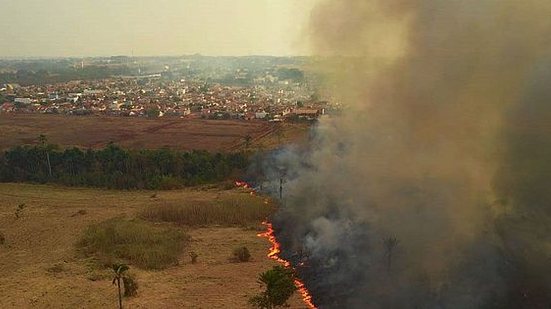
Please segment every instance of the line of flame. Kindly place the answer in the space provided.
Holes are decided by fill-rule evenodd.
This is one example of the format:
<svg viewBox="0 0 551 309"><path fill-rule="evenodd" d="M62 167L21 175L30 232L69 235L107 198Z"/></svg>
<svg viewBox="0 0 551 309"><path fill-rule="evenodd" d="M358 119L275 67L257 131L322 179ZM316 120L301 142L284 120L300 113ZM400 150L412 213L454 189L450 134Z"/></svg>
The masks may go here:
<svg viewBox="0 0 551 309"><path fill-rule="evenodd" d="M291 263L279 257L279 253L281 252L280 245L275 236L272 224L266 220L262 223L266 228L266 232L258 234L256 236L267 238L270 243L271 243L271 247L267 256L272 259L283 265L284 267L292 269ZM295 277L294 283L298 291L301 295L303 302L311 309L318 309L313 303L311 293L307 289L304 283L299 279ZM249 194L254 195L255 191L247 182L238 180L234 182L236 186L251 190ZM268 200L265 200L264 204L268 204Z"/></svg>
<svg viewBox="0 0 551 309"><path fill-rule="evenodd" d="M279 253L281 252L280 245L277 240L275 236L272 224L267 221L261 222L267 228L266 232L258 234L259 237L263 237L268 239L272 246L269 250L268 257L276 261L284 266L288 268L292 268L290 262L279 257ZM307 289L304 283L299 279L295 278L294 283L304 302L310 309L318 309L313 303L311 293Z"/></svg>

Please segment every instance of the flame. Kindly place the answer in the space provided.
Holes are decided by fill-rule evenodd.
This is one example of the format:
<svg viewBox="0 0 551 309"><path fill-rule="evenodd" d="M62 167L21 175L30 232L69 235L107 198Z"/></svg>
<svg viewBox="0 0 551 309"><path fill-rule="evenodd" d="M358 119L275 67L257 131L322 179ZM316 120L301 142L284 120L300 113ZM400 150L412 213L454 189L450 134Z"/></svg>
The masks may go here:
<svg viewBox="0 0 551 309"><path fill-rule="evenodd" d="M272 259L283 265L284 267L292 269L291 263L278 255L281 253L280 245L276 238L274 233L273 226L269 221L263 221L262 225L266 226L266 232L258 234L256 236L267 238L271 245L268 254L268 258ZM311 309L317 309L317 307L313 304L312 297L310 293L303 282L299 279L295 277L294 282L298 292L301 296L304 303ZM235 183L236 186L251 190L250 194L253 195L255 194L255 190L246 182L237 180ZM268 204L268 199L265 199L263 203Z"/></svg>
<svg viewBox="0 0 551 309"><path fill-rule="evenodd" d="M235 180L235 185L238 187L242 187L246 189L249 189L250 187L251 186L247 183L246 182L237 180L236 182Z"/></svg>
<svg viewBox="0 0 551 309"><path fill-rule="evenodd" d="M235 180L235 185L242 188L252 190L248 193L252 196L256 195L255 194L255 191L249 184L244 181L241 181L237 180L236 182Z"/></svg>
<svg viewBox="0 0 551 309"><path fill-rule="evenodd" d="M269 250L268 257L276 261L281 264L287 268L291 268L290 262L280 257L279 254L281 252L280 245L276 238L274 233L273 226L269 221L265 221L261 223L266 227L266 232L258 234L259 237L263 237L268 239L272 246ZM303 282L299 279L295 278L294 283L304 302L310 309L317 309L317 307L313 304L312 297L310 293Z"/></svg>

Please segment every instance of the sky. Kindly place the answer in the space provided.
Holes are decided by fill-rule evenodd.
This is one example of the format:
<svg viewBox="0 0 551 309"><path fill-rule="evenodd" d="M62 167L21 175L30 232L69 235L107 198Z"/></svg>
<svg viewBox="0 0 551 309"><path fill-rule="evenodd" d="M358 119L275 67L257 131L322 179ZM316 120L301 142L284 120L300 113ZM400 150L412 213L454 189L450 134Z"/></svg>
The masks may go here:
<svg viewBox="0 0 551 309"><path fill-rule="evenodd" d="M111 0L0 0L0 57L66 57L128 55L143 56L199 54L208 55L303 55L308 53L304 35L310 12L316 0Z"/></svg>

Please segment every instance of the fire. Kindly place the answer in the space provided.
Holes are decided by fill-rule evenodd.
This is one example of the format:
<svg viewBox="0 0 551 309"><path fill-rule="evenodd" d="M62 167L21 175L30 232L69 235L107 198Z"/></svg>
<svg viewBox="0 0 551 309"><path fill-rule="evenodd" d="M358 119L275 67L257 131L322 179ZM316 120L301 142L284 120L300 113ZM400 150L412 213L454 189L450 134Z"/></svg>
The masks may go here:
<svg viewBox="0 0 551 309"><path fill-rule="evenodd" d="M271 223L267 221L261 223L267 228L266 232L258 234L259 237L263 237L268 239L272 246L269 250L268 257L274 260L288 268L292 267L291 266L290 262L283 259L279 256L280 251L281 253L280 245L277 240L274 233L273 227ZM312 298L304 283L299 279L295 279L294 283L304 302L309 308L314 309L318 308L313 304Z"/></svg>
<svg viewBox="0 0 551 309"><path fill-rule="evenodd" d="M250 188L249 184L243 181L238 181L240 180L236 181L235 180L235 185L238 187L242 187L246 189L249 189Z"/></svg>
<svg viewBox="0 0 551 309"><path fill-rule="evenodd" d="M273 226L270 222L266 221L261 223L266 227L266 232L258 234L259 237L263 237L269 239L267 240L271 243L271 247L267 256L281 264L287 268L292 268L291 263L278 255L281 253L280 245L276 238L274 233ZM299 279L295 278L294 283L305 304L311 309L317 309L317 307L313 304L312 297L310 293L303 282ZM235 181L236 186L251 190L250 194L254 195L255 191L249 184L243 181ZM265 199L263 203L268 204L268 199Z"/></svg>
<svg viewBox="0 0 551 309"><path fill-rule="evenodd" d="M243 181L238 181L240 180L236 181L235 180L235 184L238 188L239 187L246 189L250 189L251 191L249 192L251 196L255 195L255 192L253 188L247 183Z"/></svg>

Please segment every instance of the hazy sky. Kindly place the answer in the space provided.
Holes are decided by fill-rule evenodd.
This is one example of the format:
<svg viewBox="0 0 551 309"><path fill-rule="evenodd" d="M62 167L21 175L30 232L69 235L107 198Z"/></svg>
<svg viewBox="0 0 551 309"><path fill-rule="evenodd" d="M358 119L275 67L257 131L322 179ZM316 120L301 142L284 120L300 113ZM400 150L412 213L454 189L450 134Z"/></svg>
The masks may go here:
<svg viewBox="0 0 551 309"><path fill-rule="evenodd" d="M249 54L276 55L306 54L306 50L301 38L304 27L308 20L311 9L315 0L112 0L0 0L0 57L131 55L176 55L198 53L209 55L245 55Z"/></svg>

